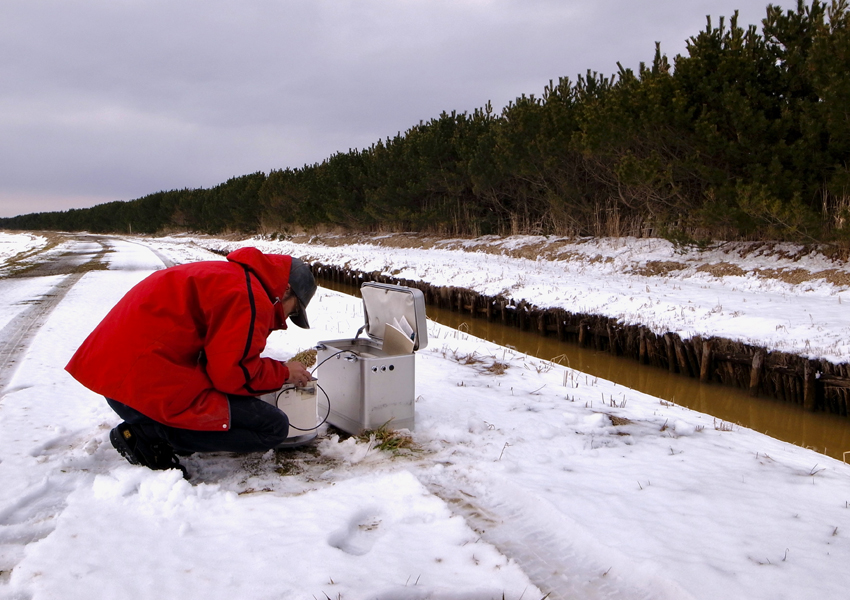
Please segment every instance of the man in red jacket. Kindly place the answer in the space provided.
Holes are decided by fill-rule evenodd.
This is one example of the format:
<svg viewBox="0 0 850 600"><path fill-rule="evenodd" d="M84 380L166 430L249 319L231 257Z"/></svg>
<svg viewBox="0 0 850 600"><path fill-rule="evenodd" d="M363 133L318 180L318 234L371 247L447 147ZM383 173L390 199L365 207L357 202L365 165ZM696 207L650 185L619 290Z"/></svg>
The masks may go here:
<svg viewBox="0 0 850 600"><path fill-rule="evenodd" d="M137 284L119 301L77 350L65 369L81 383L101 395L124 421L110 432L111 443L129 462L157 469L178 468L185 471L174 454L214 451L249 452L271 450L288 438L289 421L285 413L256 397L278 389L286 383L305 384L311 375L300 362L281 362L261 355L271 331L287 328L286 319L303 328L310 328L305 310L317 288L309 267L292 256L265 254L249 246L230 253L226 260L190 263L158 271Z"/></svg>

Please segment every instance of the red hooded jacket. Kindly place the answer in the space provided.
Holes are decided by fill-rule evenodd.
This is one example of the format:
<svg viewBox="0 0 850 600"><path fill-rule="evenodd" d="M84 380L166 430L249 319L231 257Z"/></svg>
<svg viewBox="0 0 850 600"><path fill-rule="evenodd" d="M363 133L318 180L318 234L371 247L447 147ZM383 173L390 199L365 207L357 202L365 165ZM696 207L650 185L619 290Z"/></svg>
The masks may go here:
<svg viewBox="0 0 850 600"><path fill-rule="evenodd" d="M135 286L121 299L83 343L65 368L71 375L92 391L125 404L161 423L180 428L196 430L227 430L230 426L228 394L254 396L281 388L290 375L284 363L260 355L272 330L286 328L281 301L288 284L291 256L264 254L251 246L231 252L226 261L213 261L184 264L156 272Z"/></svg>

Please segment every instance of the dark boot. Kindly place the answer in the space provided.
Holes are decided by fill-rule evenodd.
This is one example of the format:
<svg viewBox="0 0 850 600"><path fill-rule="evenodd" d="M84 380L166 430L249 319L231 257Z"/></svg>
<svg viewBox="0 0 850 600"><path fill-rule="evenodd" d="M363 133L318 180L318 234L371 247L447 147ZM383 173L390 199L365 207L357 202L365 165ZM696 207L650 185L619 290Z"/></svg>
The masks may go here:
<svg viewBox="0 0 850 600"><path fill-rule="evenodd" d="M185 468L179 462L171 446L165 440L147 437L139 427L126 423L122 423L110 431L110 441L117 451L131 464L145 466L154 470L165 470L173 468L179 469L183 474L184 478L188 479L188 474Z"/></svg>

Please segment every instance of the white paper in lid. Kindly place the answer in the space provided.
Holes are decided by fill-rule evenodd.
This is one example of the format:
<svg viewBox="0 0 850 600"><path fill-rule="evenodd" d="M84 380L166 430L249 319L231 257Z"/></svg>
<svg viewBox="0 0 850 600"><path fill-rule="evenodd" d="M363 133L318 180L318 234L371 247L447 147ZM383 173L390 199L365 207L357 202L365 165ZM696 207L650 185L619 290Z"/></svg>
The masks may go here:
<svg viewBox="0 0 850 600"><path fill-rule="evenodd" d="M400 346L394 344L404 341L396 334L407 337L414 347L410 351L398 353L409 353L419 347L424 347L428 343L422 344L418 336L423 335L427 336L427 330L424 334L416 330L424 326L424 318L417 319L417 309L415 293L421 296L421 291L411 288L387 284L364 284L361 289L366 317L366 332L369 337L375 340L385 340L387 336L387 331L393 331L389 334L397 339L388 346L394 351L401 350L407 347L407 342ZM409 331L413 333L412 340L404 331ZM388 348L385 344L384 350L386 353ZM424 313L424 305L420 309Z"/></svg>

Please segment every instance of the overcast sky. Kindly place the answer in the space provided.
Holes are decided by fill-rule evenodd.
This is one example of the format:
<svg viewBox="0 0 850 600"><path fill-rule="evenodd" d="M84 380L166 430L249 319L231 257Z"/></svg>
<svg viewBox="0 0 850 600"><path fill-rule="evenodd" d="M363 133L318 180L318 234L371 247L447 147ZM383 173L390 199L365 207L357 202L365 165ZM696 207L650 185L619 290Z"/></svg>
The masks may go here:
<svg viewBox="0 0 850 600"><path fill-rule="evenodd" d="M338 151L364 147L448 110L471 111L491 101L497 111L521 93L540 94L548 81L593 70L611 75L618 60L629 68L652 60L656 40L670 58L685 51L685 40L705 27L705 15L730 16L737 7L741 24L760 24L768 2L761 0L22 0L0 0L0 216L83 207L114 200L128 200L161 190L213 186L233 176L318 162Z"/></svg>

